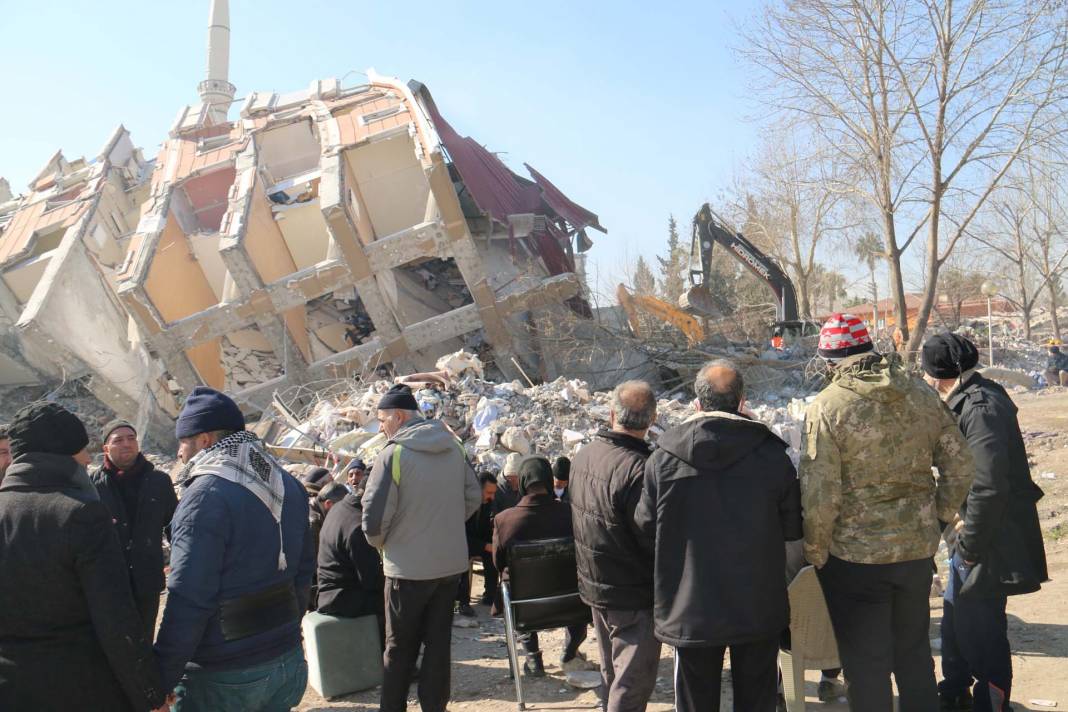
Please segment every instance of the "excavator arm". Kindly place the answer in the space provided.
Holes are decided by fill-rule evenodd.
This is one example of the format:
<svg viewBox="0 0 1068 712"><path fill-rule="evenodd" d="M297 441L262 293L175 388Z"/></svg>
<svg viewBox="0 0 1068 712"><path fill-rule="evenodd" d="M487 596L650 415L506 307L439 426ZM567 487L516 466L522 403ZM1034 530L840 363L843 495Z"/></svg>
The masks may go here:
<svg viewBox="0 0 1068 712"><path fill-rule="evenodd" d="M678 328L686 337L691 346L704 342L705 332L699 320L682 310L661 299L647 295L633 294L621 283L617 288L617 300L627 316L628 323L635 336L643 339L647 336L639 318L639 312L643 312L655 318Z"/></svg>
<svg viewBox="0 0 1068 712"><path fill-rule="evenodd" d="M730 254L741 262L751 272L766 283L776 297L776 322L791 324L799 322L796 293L791 281L778 264L762 252L742 235L731 230L712 212L709 204L705 203L694 218L691 248L690 280L693 287L680 298L680 306L687 311L703 316L717 316L717 311L708 288L708 277L711 273L711 262L713 247L717 242Z"/></svg>

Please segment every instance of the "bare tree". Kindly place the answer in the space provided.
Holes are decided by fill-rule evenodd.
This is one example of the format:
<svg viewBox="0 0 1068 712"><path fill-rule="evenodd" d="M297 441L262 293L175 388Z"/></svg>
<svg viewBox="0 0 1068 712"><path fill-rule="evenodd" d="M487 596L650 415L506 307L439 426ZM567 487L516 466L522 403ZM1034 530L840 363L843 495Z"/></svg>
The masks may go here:
<svg viewBox="0 0 1068 712"><path fill-rule="evenodd" d="M746 236L786 268L797 290L801 315L810 318L814 315L813 306L818 270L817 249L842 228L840 207L844 195L833 188L837 182L831 175L834 165L827 161L823 151L809 142L809 150L801 151L798 145L802 134L795 132L775 131L767 135L760 157L751 170L753 182L743 196L735 212L744 212Z"/></svg>
<svg viewBox="0 0 1068 712"><path fill-rule="evenodd" d="M1018 158L1039 146L1049 146L1059 128L1066 55L1064 8L1057 0L1038 0L1029 3L1004 0L795 0L781 4L774 0L748 34L744 53L773 80L761 82L762 94L789 116L802 117L837 150L837 159L852 172L853 181L842 185L872 205L880 217L897 316L911 351L919 347L937 295L939 271L985 202ZM900 257L926 227L923 295L914 330L909 334ZM899 231L900 224L911 224L911 230Z"/></svg>

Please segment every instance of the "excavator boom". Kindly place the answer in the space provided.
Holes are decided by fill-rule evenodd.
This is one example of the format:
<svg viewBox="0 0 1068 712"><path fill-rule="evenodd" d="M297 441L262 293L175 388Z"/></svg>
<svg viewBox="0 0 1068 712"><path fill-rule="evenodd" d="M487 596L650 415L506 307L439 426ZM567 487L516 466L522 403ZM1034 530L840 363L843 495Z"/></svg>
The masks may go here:
<svg viewBox="0 0 1068 712"><path fill-rule="evenodd" d="M776 321L780 323L799 323L796 292L789 278L778 264L766 255L742 235L731 230L712 211L709 204L705 203L694 217L691 248L690 280L693 287L680 298L680 306L690 312L707 317L718 316L708 285L713 247L718 243L755 275L764 281L776 296Z"/></svg>
<svg viewBox="0 0 1068 712"><path fill-rule="evenodd" d="M633 294L621 283L617 288L617 300L627 316L628 323L634 335L640 338L647 337L638 313L643 312L661 321L668 323L677 328L685 335L691 346L704 342L705 332L699 320L682 310L661 299L649 295Z"/></svg>

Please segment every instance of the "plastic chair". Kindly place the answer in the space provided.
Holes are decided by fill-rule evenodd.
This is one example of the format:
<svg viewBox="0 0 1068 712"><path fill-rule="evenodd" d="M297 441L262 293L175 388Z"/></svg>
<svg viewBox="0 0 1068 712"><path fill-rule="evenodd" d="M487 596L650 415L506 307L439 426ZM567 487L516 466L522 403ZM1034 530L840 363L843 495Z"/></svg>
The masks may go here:
<svg viewBox="0 0 1068 712"><path fill-rule="evenodd" d="M823 592L813 566L807 566L801 569L789 586L791 651L780 651L780 667L782 674L784 694L788 712L802 712L806 709L805 696L805 670L813 669L820 670L840 667L839 656L836 640Z"/></svg>
<svg viewBox="0 0 1068 712"><path fill-rule="evenodd" d="M501 584L509 658L515 684L518 710L526 710L522 687L522 673L518 658L516 633L526 633L590 623L592 619L590 608L581 601L578 593L577 572L573 538L568 537L517 542L509 547L508 581Z"/></svg>

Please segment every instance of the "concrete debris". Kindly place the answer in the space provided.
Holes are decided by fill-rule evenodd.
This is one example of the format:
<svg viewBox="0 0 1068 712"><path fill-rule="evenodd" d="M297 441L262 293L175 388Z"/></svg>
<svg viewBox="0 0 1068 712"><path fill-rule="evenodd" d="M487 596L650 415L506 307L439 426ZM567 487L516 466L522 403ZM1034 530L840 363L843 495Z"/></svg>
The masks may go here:
<svg viewBox="0 0 1068 712"><path fill-rule="evenodd" d="M499 383L479 378L478 358L460 351L440 360L441 371L405 376L394 380L410 383L421 411L427 416L441 419L462 441L470 457L482 468L497 473L515 468L523 455L540 454L552 459L561 456L574 456L600 429L608 427L610 414L610 392L593 392L583 380L560 378L545 384L528 387L517 381ZM273 444L280 447L325 447L342 459L358 457L368 462L386 442L374 418L377 401L393 382L380 379L372 383L349 382L347 390L333 390L304 412L298 427L286 428ZM778 402L751 405L752 416L765 423L789 446L790 457L797 464L801 442L801 425L807 400L778 398ZM659 399L657 424L652 430L652 438L694 414L691 403L677 397Z"/></svg>

